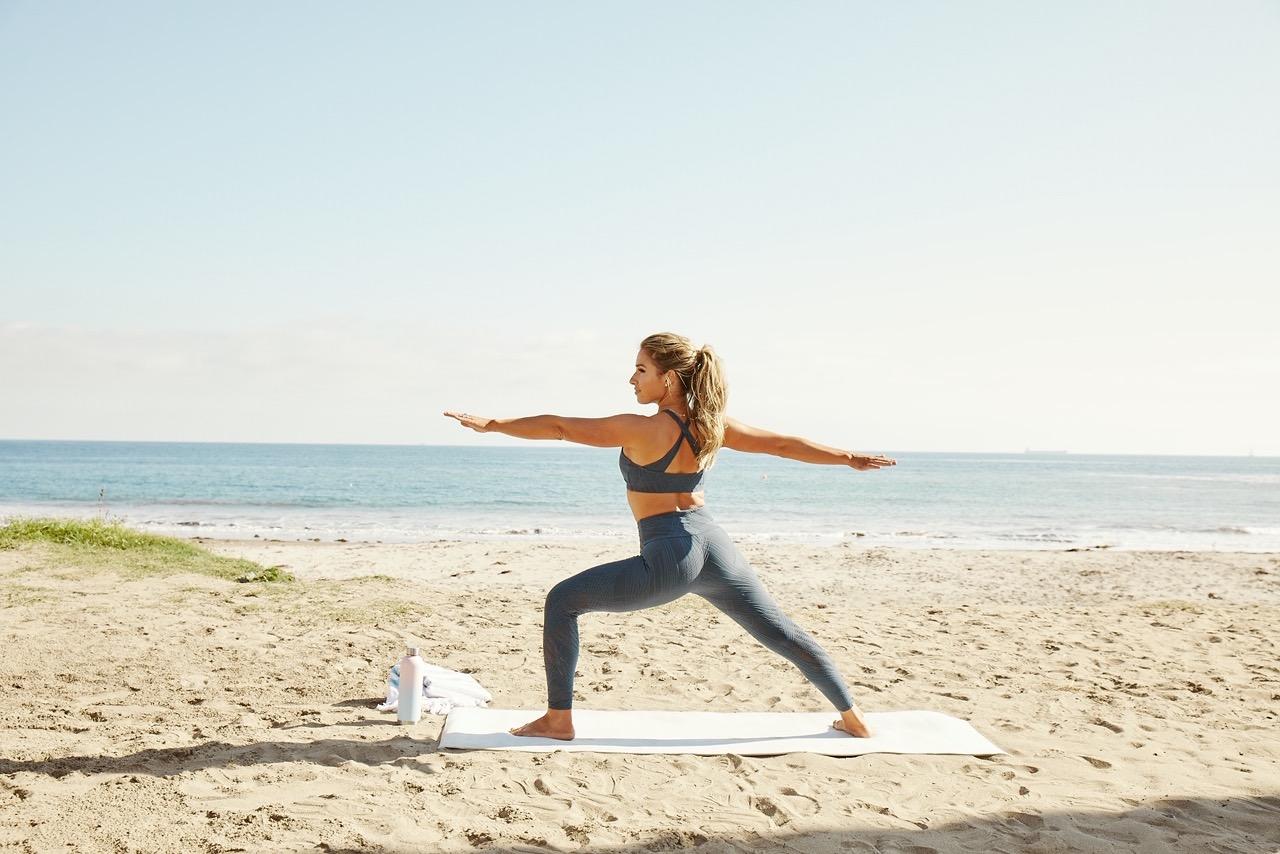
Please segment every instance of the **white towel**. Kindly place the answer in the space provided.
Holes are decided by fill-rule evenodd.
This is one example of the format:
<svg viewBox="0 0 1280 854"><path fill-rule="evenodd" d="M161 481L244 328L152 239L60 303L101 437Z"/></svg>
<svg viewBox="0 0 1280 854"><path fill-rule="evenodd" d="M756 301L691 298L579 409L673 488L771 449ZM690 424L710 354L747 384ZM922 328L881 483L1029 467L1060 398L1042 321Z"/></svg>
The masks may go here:
<svg viewBox="0 0 1280 854"><path fill-rule="evenodd" d="M492 696L470 675L425 662L422 690L423 702L423 711L432 714L446 715L456 707L481 707L492 701ZM387 700L376 707L378 711L392 711L398 709L399 690L399 668L398 662L392 666L387 682Z"/></svg>

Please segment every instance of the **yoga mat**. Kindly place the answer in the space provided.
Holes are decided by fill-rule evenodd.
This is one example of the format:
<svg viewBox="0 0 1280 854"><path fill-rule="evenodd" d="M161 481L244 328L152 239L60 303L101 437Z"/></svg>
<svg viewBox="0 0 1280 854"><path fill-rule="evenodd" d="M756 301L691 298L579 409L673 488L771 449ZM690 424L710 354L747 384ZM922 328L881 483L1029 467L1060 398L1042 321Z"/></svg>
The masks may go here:
<svg viewBox="0 0 1280 854"><path fill-rule="evenodd" d="M448 714L440 740L440 748L508 750L542 752L558 750L646 754L665 753L708 755L724 754L763 755L809 752L833 756L850 756L873 753L993 755L1004 752L963 720L937 712L921 710L864 713L873 734L870 738L854 738L829 726L839 715L835 711L787 713L763 712L627 711L578 709L573 714L575 737L572 741L512 736L508 730L542 716L543 710L517 710L486 708L458 708Z"/></svg>

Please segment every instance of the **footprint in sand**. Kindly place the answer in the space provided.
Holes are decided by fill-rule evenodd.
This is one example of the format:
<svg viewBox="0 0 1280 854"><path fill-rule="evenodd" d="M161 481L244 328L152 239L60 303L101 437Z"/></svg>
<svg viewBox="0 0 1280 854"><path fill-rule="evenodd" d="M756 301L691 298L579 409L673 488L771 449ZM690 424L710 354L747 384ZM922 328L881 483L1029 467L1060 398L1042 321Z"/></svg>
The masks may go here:
<svg viewBox="0 0 1280 854"><path fill-rule="evenodd" d="M468 829L464 831L465 836L473 847L483 847L494 841L492 834L482 830L472 829Z"/></svg>
<svg viewBox="0 0 1280 854"><path fill-rule="evenodd" d="M805 816L812 816L821 810L821 804L817 799L802 793L791 787L784 787L779 790L782 795L793 798L802 799L808 802L802 806L798 806L797 812Z"/></svg>
<svg viewBox="0 0 1280 854"><path fill-rule="evenodd" d="M525 821L531 821L533 818L531 814L512 805L505 805L492 815L493 818L509 823Z"/></svg>
<svg viewBox="0 0 1280 854"><path fill-rule="evenodd" d="M778 826L783 826L790 822L789 817L781 812L777 806L768 797L755 797L751 799L751 805L757 810L769 818Z"/></svg>
<svg viewBox="0 0 1280 854"><path fill-rule="evenodd" d="M590 838L586 827L570 824L564 824L562 827L563 832L576 843L582 846L589 844Z"/></svg>

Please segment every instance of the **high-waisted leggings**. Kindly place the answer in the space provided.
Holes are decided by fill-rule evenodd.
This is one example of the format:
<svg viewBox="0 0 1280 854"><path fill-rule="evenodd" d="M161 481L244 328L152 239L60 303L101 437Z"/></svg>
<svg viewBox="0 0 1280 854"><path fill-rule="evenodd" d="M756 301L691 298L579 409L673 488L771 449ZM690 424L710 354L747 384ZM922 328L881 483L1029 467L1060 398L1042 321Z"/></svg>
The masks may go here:
<svg viewBox="0 0 1280 854"><path fill-rule="evenodd" d="M579 651L578 616L590 612L628 612L665 604L690 593L701 596L740 625L756 640L793 663L840 712L853 707L850 694L832 659L818 643L779 609L752 567L704 506L647 517L638 521L641 554L589 568L556 584L547 595L544 611L544 651L549 709L571 709L574 677Z"/></svg>

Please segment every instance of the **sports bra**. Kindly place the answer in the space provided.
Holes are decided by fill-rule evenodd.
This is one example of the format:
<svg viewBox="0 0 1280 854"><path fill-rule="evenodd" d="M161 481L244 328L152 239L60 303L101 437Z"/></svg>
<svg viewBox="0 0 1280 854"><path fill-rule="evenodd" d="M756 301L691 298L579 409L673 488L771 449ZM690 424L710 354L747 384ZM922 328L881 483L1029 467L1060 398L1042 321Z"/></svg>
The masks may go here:
<svg viewBox="0 0 1280 854"><path fill-rule="evenodd" d="M699 491L700 484L706 473L706 469L690 473L666 473L665 470L675 458L684 439L688 440L696 455L699 451L699 446L683 420L671 410L663 409L679 424L682 434L663 458L644 466L636 464L625 455L625 451L620 451L619 466L628 490L649 493L678 493Z"/></svg>

